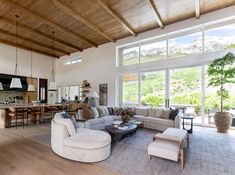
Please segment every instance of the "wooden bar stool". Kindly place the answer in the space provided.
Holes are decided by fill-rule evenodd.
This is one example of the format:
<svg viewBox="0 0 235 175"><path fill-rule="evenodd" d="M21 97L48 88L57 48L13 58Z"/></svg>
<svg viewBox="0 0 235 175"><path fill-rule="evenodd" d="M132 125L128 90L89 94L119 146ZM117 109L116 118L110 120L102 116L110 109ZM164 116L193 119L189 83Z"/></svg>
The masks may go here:
<svg viewBox="0 0 235 175"><path fill-rule="evenodd" d="M27 110L27 125L29 124L29 120L30 118L30 122L36 124L37 122L41 123L41 107L28 107Z"/></svg>
<svg viewBox="0 0 235 175"><path fill-rule="evenodd" d="M9 127L15 126L17 130L18 125L21 124L22 124L22 125L24 129L25 115L26 109L22 107L18 107L16 108L9 108L9 114L8 112L9 119L8 124L9 122Z"/></svg>
<svg viewBox="0 0 235 175"><path fill-rule="evenodd" d="M47 120L51 120L54 116L54 114L55 114L57 110L56 106L44 106L43 114L42 115L42 119L43 121Z"/></svg>

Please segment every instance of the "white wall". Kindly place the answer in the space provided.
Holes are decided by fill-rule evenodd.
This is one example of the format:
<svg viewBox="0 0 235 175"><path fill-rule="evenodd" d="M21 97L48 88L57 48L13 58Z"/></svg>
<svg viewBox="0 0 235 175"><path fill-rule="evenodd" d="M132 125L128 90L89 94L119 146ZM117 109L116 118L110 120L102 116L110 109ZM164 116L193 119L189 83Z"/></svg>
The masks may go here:
<svg viewBox="0 0 235 175"><path fill-rule="evenodd" d="M97 48L93 48L85 50L81 53L76 53L71 56L78 55L82 57L82 62L78 64L70 65L63 65L63 60L69 57L64 55L60 60L56 60L56 80L62 85L74 85L81 84L81 80L87 80L91 83L92 89L98 93L98 85L101 83L108 83L108 105L114 106L116 103L116 99L115 95L116 89L116 77L118 72L128 71L121 68L116 68L116 47L121 45L130 43L149 38L154 37L176 31L196 26L216 20L220 20L228 17L235 16L235 6L233 6L228 8L207 14L202 16L197 20L194 18L190 19L167 26L163 29L157 29L146 32L140 34L136 37L130 37L123 39L119 40L115 43L110 43L102 45ZM148 63L142 66L143 70L147 67L152 66L156 66L160 63ZM210 61L213 57L208 58L208 55L204 55L205 60L200 59L201 63ZM127 69L133 71L139 69L137 64ZM164 65L175 65L170 60L166 60ZM185 63L185 60L176 61L178 68L181 63ZM187 63L189 65L198 63L194 61ZM196 60L194 55L192 59L188 59L186 62L190 60ZM200 56L197 57L201 58Z"/></svg>
<svg viewBox="0 0 235 175"><path fill-rule="evenodd" d="M10 74L14 74L16 61L16 56L15 47L3 44L0 44L0 73ZM33 77L44 78L50 79L51 78L52 66L52 57L47 56L33 52ZM18 66L19 70L18 75L26 76L30 76L31 70L31 52L23 49L18 49Z"/></svg>

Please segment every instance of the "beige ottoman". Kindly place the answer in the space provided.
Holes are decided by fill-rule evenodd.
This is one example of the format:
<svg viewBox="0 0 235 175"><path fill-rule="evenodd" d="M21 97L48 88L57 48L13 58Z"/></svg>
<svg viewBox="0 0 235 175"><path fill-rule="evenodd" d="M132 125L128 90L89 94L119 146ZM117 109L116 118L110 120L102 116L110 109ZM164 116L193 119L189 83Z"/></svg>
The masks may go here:
<svg viewBox="0 0 235 175"><path fill-rule="evenodd" d="M180 158L181 162L181 169L185 168L184 167L184 145L186 142L186 140L188 144L187 144L189 147L189 137L187 131L185 130L174 128L169 128L166 130L161 134L156 134L153 138L153 142L149 144L148 149L149 160L153 156L155 156L171 160L177 162Z"/></svg>

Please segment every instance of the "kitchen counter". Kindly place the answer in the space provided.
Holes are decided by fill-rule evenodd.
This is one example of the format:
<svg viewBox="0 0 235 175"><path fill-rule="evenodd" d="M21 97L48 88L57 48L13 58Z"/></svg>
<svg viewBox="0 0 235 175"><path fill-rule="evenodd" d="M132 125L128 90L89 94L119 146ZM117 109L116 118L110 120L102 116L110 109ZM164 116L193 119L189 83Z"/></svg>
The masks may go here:
<svg viewBox="0 0 235 175"><path fill-rule="evenodd" d="M64 108L62 107L67 105L65 104L0 104L0 128L7 128L8 126L9 117L8 114L11 109L18 108L31 108L35 107L36 108L40 107L42 110L43 112L44 110L44 108L49 107L61 107L61 110Z"/></svg>
<svg viewBox="0 0 235 175"><path fill-rule="evenodd" d="M24 107L22 108L33 107L44 107L59 106L64 106L61 104L0 104L0 109L4 109L15 108L20 108Z"/></svg>

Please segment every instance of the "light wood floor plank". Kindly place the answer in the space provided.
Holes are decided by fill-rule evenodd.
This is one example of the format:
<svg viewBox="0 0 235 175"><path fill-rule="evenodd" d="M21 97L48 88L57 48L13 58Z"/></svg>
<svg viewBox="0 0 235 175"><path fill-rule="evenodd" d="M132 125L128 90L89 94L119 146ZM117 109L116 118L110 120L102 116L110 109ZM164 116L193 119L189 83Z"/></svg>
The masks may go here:
<svg viewBox="0 0 235 175"><path fill-rule="evenodd" d="M54 154L50 148L46 146L25 138L21 136L12 134L6 130L0 130L0 151L1 149L0 158L0 174L3 175L50 175L54 174L59 175L94 175L92 174L99 175L118 175L119 173L113 171L103 167L93 164L76 162L76 161L67 160L58 156Z"/></svg>

